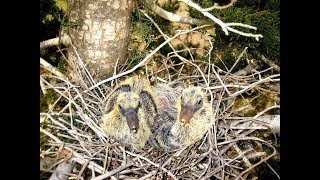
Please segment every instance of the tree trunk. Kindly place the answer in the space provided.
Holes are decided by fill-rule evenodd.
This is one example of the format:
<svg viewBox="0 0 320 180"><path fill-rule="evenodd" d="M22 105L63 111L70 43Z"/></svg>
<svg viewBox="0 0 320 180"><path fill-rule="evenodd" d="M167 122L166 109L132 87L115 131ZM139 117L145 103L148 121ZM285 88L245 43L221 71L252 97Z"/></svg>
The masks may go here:
<svg viewBox="0 0 320 180"><path fill-rule="evenodd" d="M68 33L79 56L95 80L100 80L113 74L114 68L118 59L118 64L124 62L127 57L128 44L130 40L131 15L133 7L133 0L69 0L69 23L76 23L76 27L69 27ZM77 56L71 48L68 51L68 57L71 62L77 62Z"/></svg>

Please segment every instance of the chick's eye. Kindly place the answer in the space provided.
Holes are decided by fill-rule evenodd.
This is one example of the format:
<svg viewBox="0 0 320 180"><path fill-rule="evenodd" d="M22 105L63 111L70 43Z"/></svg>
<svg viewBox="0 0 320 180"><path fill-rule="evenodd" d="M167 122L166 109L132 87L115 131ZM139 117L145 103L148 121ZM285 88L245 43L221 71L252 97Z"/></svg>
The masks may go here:
<svg viewBox="0 0 320 180"><path fill-rule="evenodd" d="M141 106L141 102L139 102L137 108L140 108Z"/></svg>
<svg viewBox="0 0 320 180"><path fill-rule="evenodd" d="M119 109L122 110L124 108L120 105L118 105Z"/></svg>
<svg viewBox="0 0 320 180"><path fill-rule="evenodd" d="M200 105L202 102L201 98L200 101L199 99L197 104Z"/></svg>

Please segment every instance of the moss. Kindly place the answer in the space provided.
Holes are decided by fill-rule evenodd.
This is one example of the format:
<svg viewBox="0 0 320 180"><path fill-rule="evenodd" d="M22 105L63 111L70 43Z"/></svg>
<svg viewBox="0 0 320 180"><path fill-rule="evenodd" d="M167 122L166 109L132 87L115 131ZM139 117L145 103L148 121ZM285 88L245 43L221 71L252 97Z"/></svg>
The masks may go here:
<svg viewBox="0 0 320 180"><path fill-rule="evenodd" d="M40 88L40 112L45 112L47 109L48 108L46 99L43 94Z"/></svg>
<svg viewBox="0 0 320 180"><path fill-rule="evenodd" d="M68 4L67 5L67 0L55 0L55 5L64 12L68 11L67 10Z"/></svg>
<svg viewBox="0 0 320 180"><path fill-rule="evenodd" d="M165 6L162 6L163 9L169 12L175 13L178 9L179 7L179 3L178 5L177 1L174 0L174 2L171 0L169 1L168 1L163 5Z"/></svg>
<svg viewBox="0 0 320 180"><path fill-rule="evenodd" d="M44 96L41 91L40 89L40 112L43 112L47 110L48 108L48 103L51 104L55 103L55 102L59 97L60 95L52 89L48 89L46 94ZM62 98L55 104L54 109L57 110L61 110L61 108L65 107L68 103L64 98Z"/></svg>
<svg viewBox="0 0 320 180"><path fill-rule="evenodd" d="M136 11L135 11L132 16L131 23L132 21L132 31L131 29L132 34L131 39L133 42L138 41L136 42L141 42L145 40L149 43L153 41L154 38L153 37L154 32L153 25L145 16L141 16L140 12Z"/></svg>
<svg viewBox="0 0 320 180"><path fill-rule="evenodd" d="M52 173L50 172L44 172L40 171L40 180L48 180L50 178Z"/></svg>
<svg viewBox="0 0 320 180"><path fill-rule="evenodd" d="M59 62L57 66L58 70L62 73L63 73L63 74L67 72L68 68L68 63L66 59L62 57L61 57Z"/></svg>

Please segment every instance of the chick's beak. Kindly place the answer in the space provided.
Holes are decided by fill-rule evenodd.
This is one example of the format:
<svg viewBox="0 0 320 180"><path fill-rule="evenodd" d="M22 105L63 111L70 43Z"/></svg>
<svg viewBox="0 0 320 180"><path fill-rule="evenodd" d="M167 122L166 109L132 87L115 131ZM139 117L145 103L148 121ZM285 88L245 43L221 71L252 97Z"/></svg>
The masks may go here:
<svg viewBox="0 0 320 180"><path fill-rule="evenodd" d="M137 133L139 126L139 119L136 112L129 112L125 114L126 120L127 118L127 123L129 128L133 133Z"/></svg>
<svg viewBox="0 0 320 180"><path fill-rule="evenodd" d="M192 117L194 113L193 110L193 108L189 106L186 106L181 108L180 117L180 122L184 124L186 124L190 122L190 120Z"/></svg>

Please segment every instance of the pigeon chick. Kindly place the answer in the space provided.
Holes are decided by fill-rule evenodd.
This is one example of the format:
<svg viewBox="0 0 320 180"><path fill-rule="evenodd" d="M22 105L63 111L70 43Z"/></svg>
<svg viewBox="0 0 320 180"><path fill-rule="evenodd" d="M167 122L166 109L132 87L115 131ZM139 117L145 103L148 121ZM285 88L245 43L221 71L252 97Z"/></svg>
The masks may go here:
<svg viewBox="0 0 320 180"><path fill-rule="evenodd" d="M101 126L105 133L109 136L113 138L122 144L131 146L137 149L139 149L143 147L151 134L150 128L145 110L143 107L143 103L140 96L135 93L131 92L120 92L117 99L114 103L114 105L110 112L107 113L102 116L102 122Z"/></svg>
<svg viewBox="0 0 320 180"><path fill-rule="evenodd" d="M213 110L205 94L200 87L191 86L187 87L179 85L175 87L171 85L160 84L153 88L156 96L156 102L159 103L160 118L156 118L152 131L156 140L152 145L163 149L172 150L188 146L194 143L202 138L210 127L213 125Z"/></svg>
<svg viewBox="0 0 320 180"><path fill-rule="evenodd" d="M108 99L105 105L104 112L102 113L109 113L113 110L117 100L120 93L125 92L132 92L138 94L141 100L142 104L142 109L144 109L145 114L147 117L147 121L149 126L152 126L157 113L158 113L158 109L154 100L154 94L152 90L151 86L148 80L144 77L142 77L138 75L134 75L134 76L128 78L124 81L119 84L108 96Z"/></svg>

